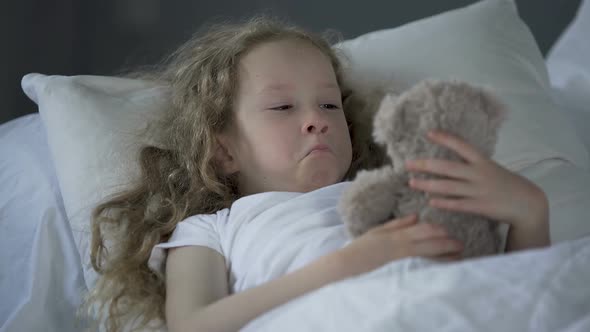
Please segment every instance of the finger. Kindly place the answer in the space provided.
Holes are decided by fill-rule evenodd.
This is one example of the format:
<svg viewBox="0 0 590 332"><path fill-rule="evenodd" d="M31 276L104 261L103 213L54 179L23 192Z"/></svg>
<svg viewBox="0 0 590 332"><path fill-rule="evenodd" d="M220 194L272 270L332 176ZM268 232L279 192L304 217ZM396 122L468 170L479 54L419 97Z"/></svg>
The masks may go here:
<svg viewBox="0 0 590 332"><path fill-rule="evenodd" d="M445 238L435 238L427 240L416 242L413 247L415 255L422 256L426 256L433 257L437 256L459 254L463 249L463 245L458 241L453 239Z"/></svg>
<svg viewBox="0 0 590 332"><path fill-rule="evenodd" d="M411 178L409 182L410 187L414 189L421 190L430 193L442 194L447 195L462 197L470 197L476 194L473 184L462 181L444 180L427 180Z"/></svg>
<svg viewBox="0 0 590 332"><path fill-rule="evenodd" d="M446 198L433 198L429 200L429 205L436 208L453 211L469 213L483 215L489 215L490 213L489 209L487 204L483 204L481 200L469 198L450 199Z"/></svg>
<svg viewBox="0 0 590 332"><path fill-rule="evenodd" d="M421 241L429 239L434 238L448 237L448 234L443 226L435 224L427 223L421 223L408 228L403 232L405 232L404 237L409 239L412 241Z"/></svg>
<svg viewBox="0 0 590 332"><path fill-rule="evenodd" d="M416 172L425 172L445 176L456 179L465 180L472 180L476 179L473 167L463 162L456 162L439 159L417 159L415 160L409 160L405 162L406 170Z"/></svg>
<svg viewBox="0 0 590 332"><path fill-rule="evenodd" d="M416 223L417 222L417 218L416 214L412 214L401 218L394 219L383 224L381 228L381 229L386 230L394 230L398 229L403 228Z"/></svg>
<svg viewBox="0 0 590 332"><path fill-rule="evenodd" d="M438 130L434 130L429 132L427 136L436 143L443 145L448 148L452 150L458 154L466 160L471 163L478 163L484 159L483 155L471 145L464 141L458 137L449 133Z"/></svg>

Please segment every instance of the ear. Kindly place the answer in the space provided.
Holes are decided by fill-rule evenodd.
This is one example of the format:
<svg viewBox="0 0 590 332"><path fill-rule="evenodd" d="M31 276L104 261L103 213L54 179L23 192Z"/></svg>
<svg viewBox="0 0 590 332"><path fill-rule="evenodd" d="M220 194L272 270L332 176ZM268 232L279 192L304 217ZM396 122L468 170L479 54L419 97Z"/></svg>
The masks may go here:
<svg viewBox="0 0 590 332"><path fill-rule="evenodd" d="M237 160L229 141L229 138L221 135L216 137L216 141L215 154L214 158L217 164L225 175L229 175L237 172L239 169Z"/></svg>

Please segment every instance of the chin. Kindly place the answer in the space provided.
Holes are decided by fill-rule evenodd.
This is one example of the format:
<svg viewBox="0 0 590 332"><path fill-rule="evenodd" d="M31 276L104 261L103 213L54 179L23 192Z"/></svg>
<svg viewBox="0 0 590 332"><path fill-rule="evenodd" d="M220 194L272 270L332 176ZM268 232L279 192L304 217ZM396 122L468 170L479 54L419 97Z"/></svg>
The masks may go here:
<svg viewBox="0 0 590 332"><path fill-rule="evenodd" d="M330 177L324 177L316 179L310 178L306 185L307 190L303 192L307 192L315 190L337 183L339 178L336 176L332 176Z"/></svg>

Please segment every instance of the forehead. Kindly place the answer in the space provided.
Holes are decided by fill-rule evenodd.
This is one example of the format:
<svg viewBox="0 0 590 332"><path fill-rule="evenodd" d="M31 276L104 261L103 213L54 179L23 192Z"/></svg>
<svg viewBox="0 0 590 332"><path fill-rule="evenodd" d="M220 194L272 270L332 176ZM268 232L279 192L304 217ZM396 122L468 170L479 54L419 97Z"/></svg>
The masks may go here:
<svg viewBox="0 0 590 332"><path fill-rule="evenodd" d="M336 83L335 74L329 57L309 42L294 40L281 40L264 43L257 46L244 55L240 61L239 68L239 77L241 81L249 81L248 84L260 84L269 85L269 89L279 89L287 87L288 83L284 80L295 79L312 79L318 77L322 77L327 81L325 85Z"/></svg>
<svg viewBox="0 0 590 332"><path fill-rule="evenodd" d="M259 94L274 93L272 92L293 90L295 87L291 84L278 82L274 83L270 83L261 87L257 92ZM338 90L339 88L338 84L325 80L315 84L314 85L315 88L324 90L325 89L329 89Z"/></svg>

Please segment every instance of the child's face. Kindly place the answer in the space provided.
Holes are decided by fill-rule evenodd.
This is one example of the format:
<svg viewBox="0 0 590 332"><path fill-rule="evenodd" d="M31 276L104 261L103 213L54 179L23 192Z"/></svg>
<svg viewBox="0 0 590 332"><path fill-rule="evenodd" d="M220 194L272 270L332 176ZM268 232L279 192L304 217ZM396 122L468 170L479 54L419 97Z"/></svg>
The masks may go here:
<svg viewBox="0 0 590 332"><path fill-rule="evenodd" d="M351 142L344 113L342 108L341 93L329 58L312 45L301 41L276 41L259 45L242 57L239 68L239 86L234 106L235 116L234 126L225 134L220 135L220 143L226 148L227 156L224 169L231 173L239 171L238 178L241 194L246 195L268 191L283 191L306 192L341 181L351 164L352 154ZM327 149L309 154L310 150L318 144L326 145Z"/></svg>

